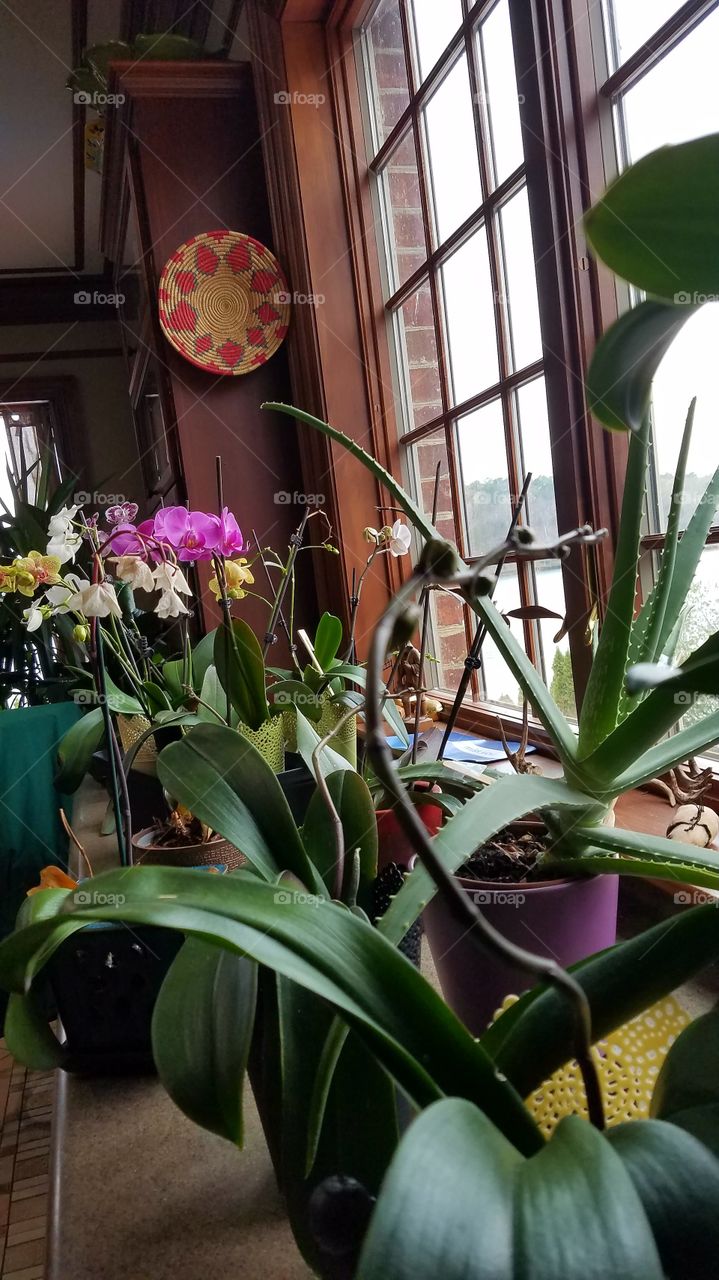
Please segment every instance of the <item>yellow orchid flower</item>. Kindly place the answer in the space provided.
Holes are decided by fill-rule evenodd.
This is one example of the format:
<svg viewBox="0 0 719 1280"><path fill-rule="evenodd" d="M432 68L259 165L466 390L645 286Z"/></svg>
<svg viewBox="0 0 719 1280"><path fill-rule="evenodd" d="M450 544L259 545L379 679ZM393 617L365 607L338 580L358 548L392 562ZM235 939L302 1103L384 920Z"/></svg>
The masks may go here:
<svg viewBox="0 0 719 1280"><path fill-rule="evenodd" d="M27 557L17 557L13 564L16 571L16 588L22 595L31 596L38 586L51 586L60 582L60 573L61 562L58 557L44 555L37 551L31 551Z"/></svg>
<svg viewBox="0 0 719 1280"><path fill-rule="evenodd" d="M17 589L16 584L17 573L14 565L0 565L0 592L13 592Z"/></svg>
<svg viewBox="0 0 719 1280"><path fill-rule="evenodd" d="M251 570L247 566L247 559L243 557L236 560L229 560L225 562L225 573L228 598L239 600L243 599L247 593L242 589L244 584L253 585L255 580ZM216 599L222 598L218 578L214 575L209 584L210 589L214 592Z"/></svg>

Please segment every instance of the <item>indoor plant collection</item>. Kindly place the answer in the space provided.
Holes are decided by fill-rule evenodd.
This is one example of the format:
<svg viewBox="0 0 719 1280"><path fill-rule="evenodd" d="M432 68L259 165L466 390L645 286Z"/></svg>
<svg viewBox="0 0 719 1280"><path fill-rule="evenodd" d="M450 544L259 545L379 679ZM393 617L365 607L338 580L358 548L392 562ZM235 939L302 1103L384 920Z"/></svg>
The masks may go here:
<svg viewBox="0 0 719 1280"><path fill-rule="evenodd" d="M717 692L716 636L677 668L670 666L672 638L715 504L714 485L681 539L673 521L655 590L634 619L637 548L648 435L647 410L660 316L665 337L679 321L667 303L647 302L604 338L590 372L590 395L606 421L633 430L614 582L576 737L491 601L491 568L508 550L505 544L468 570L390 475L342 433L295 410L274 406L327 433L373 471L425 542L418 565L378 623L367 669L367 742L372 768L420 860L375 928L365 913L376 859L376 828L370 791L362 778L323 746L298 707L298 745L309 739L320 784L299 832L272 770L247 738L220 724L198 724L160 753L158 768L166 789L244 852L250 867L224 878L171 868L135 868L99 876L91 904L73 902L71 890L47 890L28 901L15 935L0 945L0 978L13 992L6 1035L16 1055L34 1065L53 1065L62 1055L36 1010L34 980L62 941L91 921L111 919L177 929L188 937L160 992L154 1018L155 1056L161 1079L176 1102L199 1124L241 1143L241 1083L248 1065L298 1245L318 1275L366 1280L460 1280L470 1273L514 1280L574 1280L578 1277L709 1278L717 1266L719 1189L719 1020L715 1011L691 1024L670 1049L654 1090L652 1118L605 1129L591 1043L672 990L719 955L719 915L713 906L695 907L633 939L580 962L571 972L503 937L453 874L483 841L526 813L540 813L552 838L541 868L551 875L634 874L719 888L719 854L613 829L605 821L617 796L719 739L719 717L711 716L666 738L683 714L676 692ZM456 590L478 614L554 743L565 777L507 776L477 790L431 839L395 767L381 727L384 658L417 623L409 604L417 591L435 585ZM610 265L660 295L657 276L632 275L632 261L662 255L677 286L711 291L719 258L711 172L719 172L719 138L651 155L622 177L588 222ZM396 947L435 892L476 947L538 983L476 1040ZM582 1072L590 1122L571 1114L546 1142L521 1098L574 1055ZM585 528L542 548L520 527L509 541L516 554L546 557L598 536ZM395 1083L419 1114L400 1140ZM647 224L633 222L627 206L652 214ZM98 899L121 894L120 906Z"/></svg>

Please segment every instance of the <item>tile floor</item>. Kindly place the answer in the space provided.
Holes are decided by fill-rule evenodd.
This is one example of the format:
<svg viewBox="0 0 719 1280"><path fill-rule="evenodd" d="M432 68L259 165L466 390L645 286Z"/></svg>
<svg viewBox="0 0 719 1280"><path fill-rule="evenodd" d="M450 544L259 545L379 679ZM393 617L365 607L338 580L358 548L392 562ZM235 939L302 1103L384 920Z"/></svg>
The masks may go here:
<svg viewBox="0 0 719 1280"><path fill-rule="evenodd" d="M27 1071L13 1060L0 1039L0 1280L43 1280L45 1272L51 1125L55 1073Z"/></svg>

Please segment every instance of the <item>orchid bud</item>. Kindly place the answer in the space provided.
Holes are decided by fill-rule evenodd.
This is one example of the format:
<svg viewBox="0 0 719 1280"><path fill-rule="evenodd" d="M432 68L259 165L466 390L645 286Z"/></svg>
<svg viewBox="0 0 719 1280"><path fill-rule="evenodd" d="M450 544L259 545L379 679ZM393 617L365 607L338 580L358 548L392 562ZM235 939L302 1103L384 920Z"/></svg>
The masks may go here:
<svg viewBox="0 0 719 1280"><path fill-rule="evenodd" d="M72 634L73 640L80 644L86 643L89 638L89 627L84 624L78 624L73 627Z"/></svg>
<svg viewBox="0 0 719 1280"><path fill-rule="evenodd" d="M520 545L528 546L533 544L536 540L536 536L532 529L526 526L519 526L515 531L515 540Z"/></svg>
<svg viewBox="0 0 719 1280"><path fill-rule="evenodd" d="M419 567L422 572L433 573L439 578L450 579L460 572L462 568L462 563L454 546L446 540L437 538L429 540L425 545L419 563Z"/></svg>
<svg viewBox="0 0 719 1280"><path fill-rule="evenodd" d="M421 614L419 608L415 605L407 605L395 620L390 641L390 648L403 648L410 641L420 625Z"/></svg>
<svg viewBox="0 0 719 1280"><path fill-rule="evenodd" d="M379 540L379 535L376 529L368 526L363 530L363 537L366 542L370 544L377 544Z"/></svg>

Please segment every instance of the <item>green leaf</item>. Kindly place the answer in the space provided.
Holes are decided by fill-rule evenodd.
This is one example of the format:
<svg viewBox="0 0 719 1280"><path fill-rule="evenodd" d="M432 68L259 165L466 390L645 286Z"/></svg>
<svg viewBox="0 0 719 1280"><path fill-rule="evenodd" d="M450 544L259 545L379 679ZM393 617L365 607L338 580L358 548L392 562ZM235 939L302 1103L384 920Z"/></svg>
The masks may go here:
<svg viewBox="0 0 719 1280"><path fill-rule="evenodd" d="M102 707L96 707L82 716L67 732L60 741L58 748L60 767L55 783L61 792L69 794L76 791L89 769L93 754L100 746L104 737L104 724Z"/></svg>
<svg viewBox="0 0 719 1280"><path fill-rule="evenodd" d="M344 834L345 862L344 880L340 896L344 899L351 879L354 853L358 849L360 857L360 901L366 900L371 885L377 874L377 854L378 848L377 825L371 795L365 781L352 770L340 770L327 775L326 782L330 796L339 816ZM318 787L310 799L302 831L302 837L309 856L323 879L329 893L333 896L335 887L336 847L333 819L321 792Z"/></svg>
<svg viewBox="0 0 719 1280"><path fill-rule="evenodd" d="M500 778L466 803L458 814L449 821L433 839L433 849L449 871L456 872L478 847L509 823L529 813L559 805L586 813L589 799L586 795L573 791L562 781L524 775L513 775ZM418 865L407 878L378 925L378 929L397 945L437 890L425 867Z"/></svg>
<svg viewBox="0 0 719 1280"><path fill-rule="evenodd" d="M312 1084L308 1113L307 1136L307 1152L305 1166L305 1176L309 1176L315 1162L332 1084L341 1053L349 1034L349 1027L340 1017L334 1017L324 1041Z"/></svg>
<svg viewBox="0 0 719 1280"><path fill-rule="evenodd" d="M176 708L184 705L187 700L187 696L183 687L183 676L185 664L181 658L162 663L162 677L167 687L172 703Z"/></svg>
<svg viewBox="0 0 719 1280"><path fill-rule="evenodd" d="M401 1143L384 1183L360 1257L356 1280L465 1280L486 1275L494 1280L509 1280L522 1273L514 1270L513 1190L522 1162L516 1151L477 1108L457 1098L447 1098L432 1105L415 1120Z"/></svg>
<svg viewBox="0 0 719 1280"><path fill-rule="evenodd" d="M654 296L691 302L693 295L719 295L719 229L715 215L719 202L719 133L674 146L659 148L630 167L613 183L585 217L587 236L598 255L616 274Z"/></svg>
<svg viewBox="0 0 719 1280"><path fill-rule="evenodd" d="M83 56L83 62L88 65L95 75L101 85L107 88L110 63L114 61L133 61L133 48L125 41L111 41L92 45L86 49Z"/></svg>
<svg viewBox="0 0 719 1280"><path fill-rule="evenodd" d="M222 688L229 693L232 705L242 721L256 731L270 717L265 688L265 670L261 647L250 626L242 619L234 619L228 646L228 634L224 628L218 628L215 634L214 651L214 662Z"/></svg>
<svg viewBox="0 0 719 1280"><path fill-rule="evenodd" d="M130 716L145 714L145 708L138 698L124 693L114 682L108 674L105 679L107 703L113 712Z"/></svg>
<svg viewBox="0 0 719 1280"><path fill-rule="evenodd" d="M333 440L358 459L376 477L405 513L415 528L427 540L440 537L439 533L406 491L387 470L349 436L312 415L288 405L276 402L265 402L261 407L269 411L287 415L311 427Z"/></svg>
<svg viewBox="0 0 719 1280"><path fill-rule="evenodd" d="M575 736L550 694L546 685L527 655L523 646L515 637L492 601L489 597L480 597L471 603L476 613L484 622L501 655L517 680L521 689L549 734L564 764L576 764L577 749Z"/></svg>
<svg viewBox="0 0 719 1280"><path fill-rule="evenodd" d="M624 1280L663 1280L664 1274L654 1239L639 1196L625 1166L602 1134L576 1115L561 1121L551 1140L539 1154L523 1164L518 1172L514 1226L516 1245L514 1274L528 1280L556 1280L580 1277L584 1280L606 1280L610 1277L620 1277ZM665 1169L664 1180L671 1181L671 1172Z"/></svg>
<svg viewBox="0 0 719 1280"><path fill-rule="evenodd" d="M651 1112L656 1118L672 1120L675 1114L697 1108L719 1104L719 1012L716 1008L692 1022L671 1047L663 1065L654 1090Z"/></svg>
<svg viewBox="0 0 719 1280"><path fill-rule="evenodd" d="M596 418L609 430L640 433L650 404L652 382L660 364L679 331L697 308L687 305L677 306L655 301L644 301L628 310L606 331L595 348L587 375L586 384L589 408Z"/></svg>
<svg viewBox="0 0 719 1280"><path fill-rule="evenodd" d="M677 854L671 859L656 850L633 849L631 856L601 853L591 847L571 857L547 860L546 874L553 873L555 877L575 876L580 872L589 875L611 874L640 878L662 879L675 882L678 890L683 885L703 886L713 889L719 889L719 870L709 869L701 855L695 858L692 854ZM679 848L688 850L692 847L677 842Z"/></svg>
<svg viewBox="0 0 719 1280"><path fill-rule="evenodd" d="M257 989L257 966L252 960L192 938L184 943L165 979L156 1002L152 1022L153 1055L161 1081L174 1102L194 1122L242 1147L243 1135L242 1101L243 1085L254 1024Z"/></svg>
<svg viewBox="0 0 719 1280"><path fill-rule="evenodd" d="M31 1070L38 1071L49 1071L64 1066L65 1052L49 1025L37 993L32 989L25 995L14 993L10 995L5 1016L4 1031L5 1045L13 1057Z"/></svg>
<svg viewBox="0 0 719 1280"><path fill-rule="evenodd" d="M613 786L619 795L661 775L669 769L697 754L701 754L719 741L719 713L712 713L654 746L640 751L629 745L626 758L635 761L614 779ZM645 702L634 714L643 709Z"/></svg>
<svg viewBox="0 0 719 1280"><path fill-rule="evenodd" d="M342 642L343 627L339 618L325 611L320 619L317 629L314 642L314 650L316 659L324 671L329 671L332 663L336 657Z"/></svg>
<svg viewBox="0 0 719 1280"><path fill-rule="evenodd" d="M313 755L322 740L298 707L296 707L297 727L297 750L313 778L316 776ZM354 772L353 768L349 761L328 745L324 747L318 758L319 765L325 778L330 774L341 770Z"/></svg>
<svg viewBox="0 0 719 1280"><path fill-rule="evenodd" d="M218 628L203 637L192 650L192 663L193 685L196 692L200 692L208 667L214 663L214 647Z"/></svg>
<svg viewBox="0 0 719 1280"><path fill-rule="evenodd" d="M196 726L181 741L167 745L158 758L158 775L167 792L185 805L203 822L222 835L243 852L257 872L266 880L274 880L284 869L293 872L309 890L322 892L322 882L308 859L285 797L273 771L253 745L239 733L222 726L209 724Z"/></svg>
<svg viewBox="0 0 719 1280"><path fill-rule="evenodd" d="M320 720L323 712L323 705L316 693L300 680L289 679L279 681L269 687L269 692L273 706L285 709L289 706L301 707L304 715L315 723Z"/></svg>
<svg viewBox="0 0 719 1280"><path fill-rule="evenodd" d="M592 1015L593 1040L601 1039L666 996L719 956L719 912L712 906L700 906L664 921L642 934L572 966L571 970L588 996ZM524 1098L574 1056L575 1030L572 1010L565 998L553 989L536 987L505 1012L481 1037L481 1044Z"/></svg>
<svg viewBox="0 0 719 1280"><path fill-rule="evenodd" d="M199 41L171 32L139 34L134 38L132 60L148 58L154 60L182 61L201 59L204 55L204 47Z"/></svg>
<svg viewBox="0 0 719 1280"><path fill-rule="evenodd" d="M640 433L631 436L612 586L579 720L579 746L580 762L589 756L608 736L616 726L627 664L636 590L637 570L644 505L649 427L648 418Z"/></svg>
<svg viewBox="0 0 719 1280"><path fill-rule="evenodd" d="M217 671L213 664L206 669L202 682L200 693L200 702L197 708L196 716L199 721L212 724L224 723L227 710L227 697L219 679ZM231 717L234 727L239 720L233 709Z"/></svg>
<svg viewBox="0 0 719 1280"><path fill-rule="evenodd" d="M667 1280L714 1280L719 1249L719 1221L716 1210L719 1200L719 1163L700 1142L674 1125L655 1120L626 1123L609 1129L607 1135L609 1142L624 1164L638 1193L655 1238Z"/></svg>
<svg viewBox="0 0 719 1280"><path fill-rule="evenodd" d="M221 877L197 871L159 867L135 867L95 877L95 903L89 907L74 905L70 913L31 926L0 942L0 979L9 989L23 991L66 935L93 920L109 919L173 928L248 956L329 1001L357 1031L404 1090L420 1106L427 1105L443 1093L475 1101L519 1150L530 1154L542 1145L537 1127L514 1090L496 1074L490 1059L417 970L362 918L342 906L317 897L310 901L282 892L245 871ZM122 907L104 905L110 892L123 895Z"/></svg>

